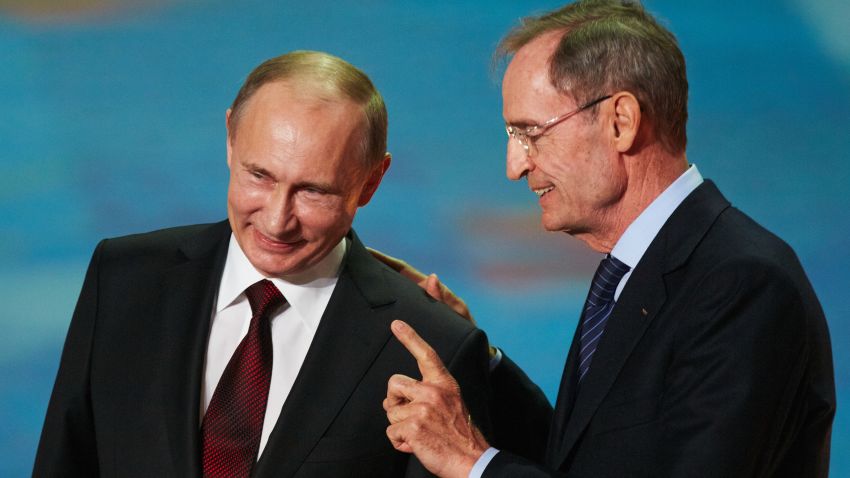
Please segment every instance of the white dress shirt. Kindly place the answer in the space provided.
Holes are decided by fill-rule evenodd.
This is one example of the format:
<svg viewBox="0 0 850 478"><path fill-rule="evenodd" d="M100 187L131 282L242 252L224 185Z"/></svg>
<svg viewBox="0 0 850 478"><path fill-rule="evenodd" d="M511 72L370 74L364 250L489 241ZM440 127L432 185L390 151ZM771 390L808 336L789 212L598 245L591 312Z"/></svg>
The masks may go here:
<svg viewBox="0 0 850 478"><path fill-rule="evenodd" d="M279 289L287 302L279 311L270 318L273 348L273 363L269 393L259 449L261 455L301 367L338 279L341 264L347 248L347 241L344 237L337 246L317 264L302 273L284 278L269 278ZM232 234L213 314L206 355L201 401L203 418L216 387L234 351L247 333L252 313L249 303L244 293L245 289L265 277L252 266Z"/></svg>
<svg viewBox="0 0 850 478"><path fill-rule="evenodd" d="M616 301L636 266L653 240L675 210L687 196L703 182L703 178L695 165L691 165L687 170L672 183L628 226L611 251L610 255L616 258L630 267L629 271L622 277L616 289L614 299Z"/></svg>
<svg viewBox="0 0 850 478"><path fill-rule="evenodd" d="M629 271L622 277L615 291L614 299L617 300L632 272L660 230L675 210L687 196L703 182L703 178L695 165L691 165L688 169L660 194L626 229L615 245L610 254L630 267ZM490 447L476 462L470 472L469 478L481 478L486 467L497 453L497 449Z"/></svg>

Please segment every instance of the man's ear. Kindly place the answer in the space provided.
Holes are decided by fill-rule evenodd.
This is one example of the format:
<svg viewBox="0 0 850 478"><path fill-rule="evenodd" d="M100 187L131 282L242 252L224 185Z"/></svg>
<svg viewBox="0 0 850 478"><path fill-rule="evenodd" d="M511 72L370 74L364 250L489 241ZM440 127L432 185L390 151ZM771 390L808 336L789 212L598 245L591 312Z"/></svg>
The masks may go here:
<svg viewBox="0 0 850 478"><path fill-rule="evenodd" d="M232 111L229 107L226 111L226 140L227 164L229 169L231 166L232 146L231 142L232 130L231 118L232 114Z"/></svg>
<svg viewBox="0 0 850 478"><path fill-rule="evenodd" d="M613 123L614 143L618 152L623 153L627 152L633 148L640 129L641 117L640 105L636 97L631 93L625 91L616 93L612 97L613 111Z"/></svg>
<svg viewBox="0 0 850 478"><path fill-rule="evenodd" d="M385 173L390 166L392 158L390 153L386 152L383 158L379 164L373 167L364 185L359 198L358 199L358 207L363 207L368 203L380 184Z"/></svg>

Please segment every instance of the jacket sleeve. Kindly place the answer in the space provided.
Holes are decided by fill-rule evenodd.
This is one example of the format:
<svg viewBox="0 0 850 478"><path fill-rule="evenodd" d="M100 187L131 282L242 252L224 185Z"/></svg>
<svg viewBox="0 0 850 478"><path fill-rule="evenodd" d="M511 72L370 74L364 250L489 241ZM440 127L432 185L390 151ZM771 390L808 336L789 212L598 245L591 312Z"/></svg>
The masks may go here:
<svg viewBox="0 0 850 478"><path fill-rule="evenodd" d="M527 459L539 462L543 461L553 411L551 405L539 387L530 380L527 376L508 356L503 354L501 360L490 375L492 393L490 410L494 428L495 439L492 445L496 448L516 454Z"/></svg>
<svg viewBox="0 0 850 478"><path fill-rule="evenodd" d="M501 451L496 454L483 473L482 478L550 478L566 477L567 475L559 473L553 470L549 470L535 462L506 451Z"/></svg>
<svg viewBox="0 0 850 478"><path fill-rule="evenodd" d="M65 342L57 376L49 403L35 459L33 477L76 476L98 476L98 461L94 422L91 403L90 382L91 355L98 305L98 268L105 240L97 246L90 263Z"/></svg>
<svg viewBox="0 0 850 478"><path fill-rule="evenodd" d="M545 450L552 413L552 407L543 393L514 362L504 355L498 365L490 373L486 337L482 332L478 331L466 341L474 352L477 364L486 364L484 371L476 369L477 383L486 383L489 388L485 390L476 390L472 392L464 389L464 385L473 381L458 379L464 399L474 419L477 413L489 413L489 428L484 428L481 422L475 421L493 447L501 450L494 461L514 464L503 469L503 474L496 476L525 476L516 473L526 472L536 477L535 473L546 473L528 460L542 461ZM479 400L487 400L487 407L475 408ZM456 365L449 370L454 374L459 374ZM461 362L455 359L452 364ZM481 349L485 351L482 357Z"/></svg>

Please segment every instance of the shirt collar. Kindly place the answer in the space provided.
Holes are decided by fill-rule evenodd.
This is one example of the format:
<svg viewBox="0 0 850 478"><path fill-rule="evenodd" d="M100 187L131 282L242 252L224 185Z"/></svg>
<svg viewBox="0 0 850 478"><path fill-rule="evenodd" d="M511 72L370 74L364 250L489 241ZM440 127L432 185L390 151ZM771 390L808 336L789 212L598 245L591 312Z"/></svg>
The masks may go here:
<svg viewBox="0 0 850 478"><path fill-rule="evenodd" d="M687 170L663 191L627 228L615 245L610 254L634 269L661 228L684 199L704 181L695 164L691 165Z"/></svg>
<svg viewBox="0 0 850 478"><path fill-rule="evenodd" d="M296 310L315 331L338 279L343 259L347 249L347 240L344 236L340 241L321 261L304 271L285 278L268 278L276 285L292 308ZM220 285L216 306L217 313L235 303L248 287L265 277L254 268L231 233L226 261Z"/></svg>

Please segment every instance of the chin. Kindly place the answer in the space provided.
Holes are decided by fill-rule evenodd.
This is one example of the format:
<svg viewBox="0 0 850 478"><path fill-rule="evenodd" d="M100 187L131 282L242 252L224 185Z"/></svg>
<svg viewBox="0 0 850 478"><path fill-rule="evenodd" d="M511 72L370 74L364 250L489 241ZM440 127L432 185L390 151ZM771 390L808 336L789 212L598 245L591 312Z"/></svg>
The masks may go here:
<svg viewBox="0 0 850 478"><path fill-rule="evenodd" d="M294 260L296 258L279 258L264 252L257 254L246 254L250 262L255 269L262 274L268 277L279 277L295 273L304 268L302 261Z"/></svg>
<svg viewBox="0 0 850 478"><path fill-rule="evenodd" d="M563 229L558 222L555 221L551 218L544 214L541 219L541 225L543 229L549 232L553 232L562 231Z"/></svg>
<svg viewBox="0 0 850 478"><path fill-rule="evenodd" d="M306 267L282 267L264 268L260 268L255 266L255 269L263 275L269 278L282 278L296 274L302 271Z"/></svg>

